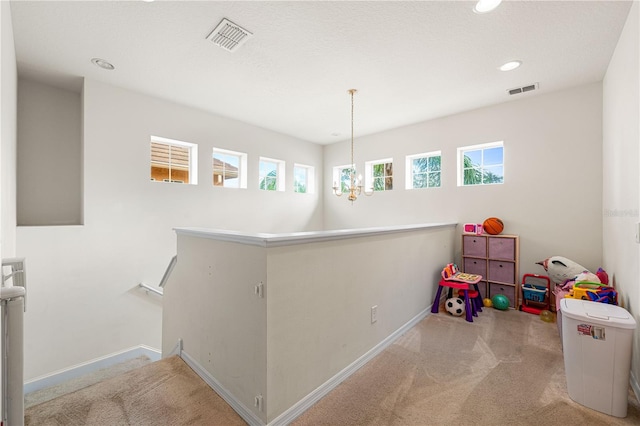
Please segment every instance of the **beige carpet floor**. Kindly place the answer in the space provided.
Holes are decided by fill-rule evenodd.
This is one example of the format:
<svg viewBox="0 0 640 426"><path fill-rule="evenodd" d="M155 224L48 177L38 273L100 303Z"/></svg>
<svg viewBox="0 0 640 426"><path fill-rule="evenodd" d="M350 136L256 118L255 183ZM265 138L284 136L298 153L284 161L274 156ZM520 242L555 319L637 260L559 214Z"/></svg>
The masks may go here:
<svg viewBox="0 0 640 426"><path fill-rule="evenodd" d="M221 398L178 357L174 356L147 365L115 377L43 403L35 405L25 410L25 426L98 426L167 425L219 425L230 426L246 424L225 401Z"/></svg>
<svg viewBox="0 0 640 426"><path fill-rule="evenodd" d="M321 425L396 425L410 426L433 425L582 425L640 425L640 407L633 393L629 393L628 417L620 419L594 411L572 401L567 394L561 343L556 324L541 321L538 316L511 310L484 309L472 323L467 323L463 317L453 317L445 313L430 315L293 422L292 426Z"/></svg>
<svg viewBox="0 0 640 426"><path fill-rule="evenodd" d="M151 363L151 359L144 354L139 357L121 362L111 366L74 378L53 386L37 390L31 393L25 394L24 403L25 409L30 407L53 399L100 382Z"/></svg>
<svg viewBox="0 0 640 426"><path fill-rule="evenodd" d="M537 316L515 311L485 309L473 323L442 313L427 317L294 421L291 426L342 425L392 426L465 425L556 425L569 426L614 425L640 425L640 405L630 389L628 415L625 419L608 416L573 402L567 394L562 351L556 323L544 323ZM26 409L26 425L58 426L93 425L184 425L231 426L246 423L179 358L172 357Z"/></svg>

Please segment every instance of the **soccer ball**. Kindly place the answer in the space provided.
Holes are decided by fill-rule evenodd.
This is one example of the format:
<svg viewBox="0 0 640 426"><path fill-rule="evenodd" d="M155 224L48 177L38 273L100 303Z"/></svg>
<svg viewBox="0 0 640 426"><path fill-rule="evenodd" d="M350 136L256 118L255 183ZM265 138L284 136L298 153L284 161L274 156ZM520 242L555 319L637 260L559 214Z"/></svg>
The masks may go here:
<svg viewBox="0 0 640 426"><path fill-rule="evenodd" d="M448 313L455 316L460 316L465 313L465 308L464 301L460 298L448 298L445 303L445 308Z"/></svg>

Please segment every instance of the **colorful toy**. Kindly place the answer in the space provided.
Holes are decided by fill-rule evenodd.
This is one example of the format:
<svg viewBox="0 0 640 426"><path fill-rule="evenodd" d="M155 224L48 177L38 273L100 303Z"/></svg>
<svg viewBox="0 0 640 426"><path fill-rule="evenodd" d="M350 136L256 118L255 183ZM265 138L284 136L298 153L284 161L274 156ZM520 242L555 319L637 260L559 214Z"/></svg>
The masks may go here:
<svg viewBox="0 0 640 426"><path fill-rule="evenodd" d="M597 269L596 275L599 279L599 281L603 284L609 284L609 278L607 272L601 267Z"/></svg>
<svg viewBox="0 0 640 426"><path fill-rule="evenodd" d="M449 281L454 281L461 282L469 284L473 284L477 283L482 279L482 275L463 273L465 272L459 272L457 265L451 263L446 265L443 269L441 274L443 279Z"/></svg>
<svg viewBox="0 0 640 426"><path fill-rule="evenodd" d="M460 298L454 297L446 300L445 304L445 308L448 313L454 316L460 316L465 313L465 308L464 301Z"/></svg>
<svg viewBox="0 0 640 426"><path fill-rule="evenodd" d="M606 288L605 285L597 282L583 281L576 281L573 285L569 292L569 294L565 295L566 298L570 298L586 300L590 300L588 293L598 293L602 288Z"/></svg>
<svg viewBox="0 0 640 426"><path fill-rule="evenodd" d="M550 310L550 295L551 287L549 277L535 274L524 274L522 281L522 304L520 308L523 312L531 313L536 315L540 314L542 310Z"/></svg>
<svg viewBox="0 0 640 426"><path fill-rule="evenodd" d="M614 305L618 305L617 298L617 291L612 287L601 287L599 291L594 293L595 292L587 292L588 300L596 302L605 303Z"/></svg>
<svg viewBox="0 0 640 426"><path fill-rule="evenodd" d="M475 234L480 235L483 233L483 226L482 224L464 223L463 228L465 233L471 233Z"/></svg>
<svg viewBox="0 0 640 426"><path fill-rule="evenodd" d="M494 308L500 310L507 310L509 307L509 300L505 295L501 294L497 294L492 297L492 303Z"/></svg>
<svg viewBox="0 0 640 426"><path fill-rule="evenodd" d="M490 217L484 221L482 226L484 230L487 234L493 235L497 235L501 233L504 229L504 225L501 219L494 217Z"/></svg>
<svg viewBox="0 0 640 426"><path fill-rule="evenodd" d="M483 305L486 307L492 307L493 305L493 304L490 298L484 298L483 301Z"/></svg>

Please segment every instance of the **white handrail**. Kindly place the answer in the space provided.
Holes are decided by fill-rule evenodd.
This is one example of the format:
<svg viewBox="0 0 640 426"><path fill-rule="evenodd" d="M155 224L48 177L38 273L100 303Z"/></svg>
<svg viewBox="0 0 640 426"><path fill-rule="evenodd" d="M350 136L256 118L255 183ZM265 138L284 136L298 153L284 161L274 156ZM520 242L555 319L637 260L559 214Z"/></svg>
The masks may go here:
<svg viewBox="0 0 640 426"><path fill-rule="evenodd" d="M173 256L168 265L158 286L162 288L165 286L171 273L177 262L177 255ZM149 286L143 283L139 283L139 287L143 288L156 294L163 296L163 291Z"/></svg>
<svg viewBox="0 0 640 426"><path fill-rule="evenodd" d="M139 283L139 287L146 289L144 290L150 291L161 296L163 296L163 291L149 286L143 283Z"/></svg>
<svg viewBox="0 0 640 426"><path fill-rule="evenodd" d="M177 255L175 255L171 259L167 268L159 284L159 287L163 288L166 284L171 273L177 262Z"/></svg>

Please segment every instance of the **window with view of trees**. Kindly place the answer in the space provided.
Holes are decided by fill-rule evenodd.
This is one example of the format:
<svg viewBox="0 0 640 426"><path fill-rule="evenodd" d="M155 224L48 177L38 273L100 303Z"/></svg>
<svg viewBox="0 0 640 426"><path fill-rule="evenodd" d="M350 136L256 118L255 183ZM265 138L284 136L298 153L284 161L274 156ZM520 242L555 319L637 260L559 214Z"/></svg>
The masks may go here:
<svg viewBox="0 0 640 426"><path fill-rule="evenodd" d="M333 187L339 186L340 192L344 193L348 193L351 183L351 172L356 173L355 169L350 165L345 165L343 166L337 166L333 168ZM355 178L357 185L357 175Z"/></svg>
<svg viewBox="0 0 640 426"><path fill-rule="evenodd" d="M197 145L191 143L164 138L152 136L150 144L151 181L175 183L188 184L197 184Z"/></svg>
<svg viewBox="0 0 640 426"><path fill-rule="evenodd" d="M213 150L213 185L228 188L246 188L246 176L247 154L244 153L215 148Z"/></svg>
<svg viewBox="0 0 640 426"><path fill-rule="evenodd" d="M393 189L393 159L385 159L383 160L378 160L367 162L365 164L365 187L369 188L373 188L374 191L387 191Z"/></svg>
<svg viewBox="0 0 640 426"><path fill-rule="evenodd" d="M406 189L414 189L436 187L441 187L441 151L419 154L407 156L406 167Z"/></svg>
<svg viewBox="0 0 640 426"><path fill-rule="evenodd" d="M504 182L504 162L503 141L458 148L458 186L501 184Z"/></svg>
<svg viewBox="0 0 640 426"><path fill-rule="evenodd" d="M313 188L314 175L314 171L313 167L298 164L294 164L294 192L301 193L311 193Z"/></svg>
<svg viewBox="0 0 640 426"><path fill-rule="evenodd" d="M260 158L259 167L259 189L270 191L284 191L284 161L265 158Z"/></svg>

